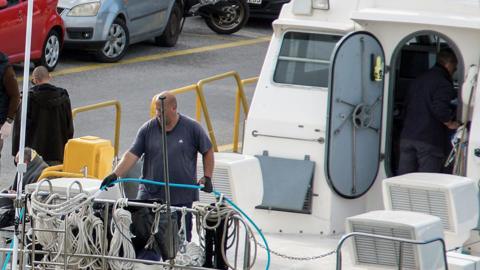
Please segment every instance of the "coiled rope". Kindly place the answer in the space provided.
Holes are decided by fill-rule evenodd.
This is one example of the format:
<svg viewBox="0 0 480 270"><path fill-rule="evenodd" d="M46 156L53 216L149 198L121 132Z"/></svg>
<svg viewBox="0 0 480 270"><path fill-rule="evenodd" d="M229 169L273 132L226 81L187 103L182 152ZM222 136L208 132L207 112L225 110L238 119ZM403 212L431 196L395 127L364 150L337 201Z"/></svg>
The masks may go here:
<svg viewBox="0 0 480 270"><path fill-rule="evenodd" d="M121 251L124 258L128 258L135 259L136 257L135 250L132 243L131 238L135 236L130 232L130 226L132 222L131 213L123 208L127 204L126 200L121 199L116 202L113 209L111 226L110 226L112 237L108 254L110 256L120 256ZM112 270L113 269L129 270L134 268L134 263L132 262L116 260L109 260L108 262Z"/></svg>
<svg viewBox="0 0 480 270"><path fill-rule="evenodd" d="M255 229L260 236L264 244L265 248L267 252L267 261L265 269L268 270L270 266L271 257L268 243L265 237L261 231L251 218L234 203L229 199L219 192L214 190L213 193L218 197L225 201L232 206L235 211L239 214L235 215L244 225L247 228L252 232L251 228L244 222L241 217L245 218ZM122 178L110 183L115 184L125 182L135 182L145 184L164 186L166 185L165 182L156 181L144 179L132 178ZM175 183L170 183L169 186L173 188L199 189L203 188L201 186ZM104 187L101 187L102 190L106 189L105 185ZM222 221L217 220L218 224ZM213 212L208 215L213 215ZM255 234L251 233L252 237ZM253 266L252 262L249 265ZM255 255L256 253L256 247L255 249Z"/></svg>

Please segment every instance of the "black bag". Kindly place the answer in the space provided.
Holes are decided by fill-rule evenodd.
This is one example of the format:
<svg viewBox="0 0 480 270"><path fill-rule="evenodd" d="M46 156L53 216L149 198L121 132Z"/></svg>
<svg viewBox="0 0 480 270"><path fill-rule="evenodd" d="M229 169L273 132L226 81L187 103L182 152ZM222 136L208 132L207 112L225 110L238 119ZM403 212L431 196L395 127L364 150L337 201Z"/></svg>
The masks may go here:
<svg viewBox="0 0 480 270"><path fill-rule="evenodd" d="M172 231L168 233L168 223L166 211L160 211L160 218L158 228L158 233L154 235L155 239L152 248L155 253L161 255L163 261L174 258L179 248L178 226L177 219L177 214L173 212L171 213L172 225ZM155 214L151 208L129 206L126 209L130 211L132 215L132 222L130 229L135 236L132 240L133 245L137 254L144 249L151 235L151 228L155 218ZM168 238L173 236L174 242L173 240L174 248L170 249L168 244L170 239ZM171 254L171 250L174 252Z"/></svg>

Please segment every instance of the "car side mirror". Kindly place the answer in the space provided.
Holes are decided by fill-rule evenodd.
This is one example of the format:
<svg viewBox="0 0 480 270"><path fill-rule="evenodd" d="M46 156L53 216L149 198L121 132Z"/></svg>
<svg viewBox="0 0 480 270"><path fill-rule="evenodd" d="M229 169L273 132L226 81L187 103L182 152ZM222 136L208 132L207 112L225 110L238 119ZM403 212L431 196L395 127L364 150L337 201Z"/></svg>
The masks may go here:
<svg viewBox="0 0 480 270"><path fill-rule="evenodd" d="M6 8L8 5L8 4L7 0L0 0L0 9Z"/></svg>

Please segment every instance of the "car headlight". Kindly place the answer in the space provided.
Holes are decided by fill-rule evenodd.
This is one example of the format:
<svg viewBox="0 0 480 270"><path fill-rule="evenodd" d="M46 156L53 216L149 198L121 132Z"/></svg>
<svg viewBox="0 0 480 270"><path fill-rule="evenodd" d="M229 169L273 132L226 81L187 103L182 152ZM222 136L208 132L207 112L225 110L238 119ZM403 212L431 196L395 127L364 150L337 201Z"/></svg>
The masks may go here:
<svg viewBox="0 0 480 270"><path fill-rule="evenodd" d="M96 16L100 7L100 2L90 2L92 3L87 3L78 5L72 8L68 14L68 16Z"/></svg>

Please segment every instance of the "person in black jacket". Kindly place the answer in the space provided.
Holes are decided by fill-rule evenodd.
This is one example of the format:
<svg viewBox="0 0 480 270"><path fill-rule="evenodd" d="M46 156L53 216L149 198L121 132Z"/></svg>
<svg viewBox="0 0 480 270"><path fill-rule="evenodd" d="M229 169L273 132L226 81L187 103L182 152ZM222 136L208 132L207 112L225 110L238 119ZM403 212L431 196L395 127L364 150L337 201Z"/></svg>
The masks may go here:
<svg viewBox="0 0 480 270"><path fill-rule="evenodd" d="M68 140L73 137L74 130L72 116L70 99L67 91L63 89L50 84L50 76L47 69L42 66L35 68L32 74L32 82L35 86L29 90L26 130L25 145L34 149L38 152L49 165L54 165L63 163L64 147ZM12 156L18 152L20 131L20 114L17 114L14 124L14 130L12 146Z"/></svg>
<svg viewBox="0 0 480 270"><path fill-rule="evenodd" d="M457 96L453 86L452 76L456 70L458 61L455 54L452 49L447 48L441 50L437 55L437 62L434 67L413 81L406 95L406 111L403 129L401 133L400 144L400 153L398 175L413 172L435 172L439 173L443 171L443 165L446 158L448 137L452 130L457 129L459 125L456 120L456 108L452 106L452 102Z"/></svg>
<svg viewBox="0 0 480 270"><path fill-rule="evenodd" d="M4 53L0 52L0 153L3 147L3 143L4 139L8 137L11 133L12 127L12 123L15 117L20 99L20 94L17 81L15 72L13 68L9 63L8 58Z"/></svg>

